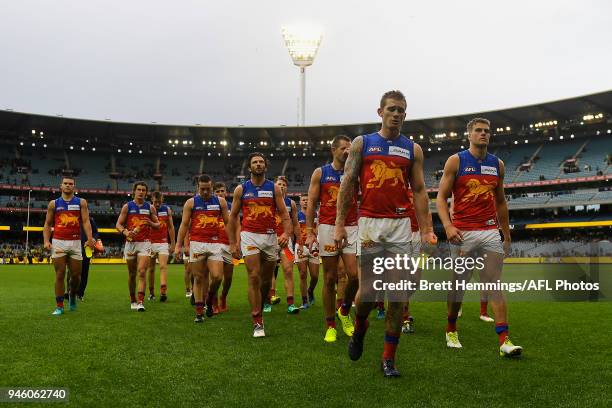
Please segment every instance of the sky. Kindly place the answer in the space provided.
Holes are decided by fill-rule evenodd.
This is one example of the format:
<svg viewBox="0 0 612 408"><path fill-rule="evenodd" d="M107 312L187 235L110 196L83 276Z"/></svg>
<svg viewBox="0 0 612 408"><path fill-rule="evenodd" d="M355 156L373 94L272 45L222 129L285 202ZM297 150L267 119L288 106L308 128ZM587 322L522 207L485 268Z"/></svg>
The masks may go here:
<svg viewBox="0 0 612 408"><path fill-rule="evenodd" d="M152 0L23 0L2 2L0 9L0 108L24 112L126 122L217 125L275 126L297 124L299 87L298 68L293 65L282 40L281 26L306 25L322 28L323 38L316 60L306 73L306 125L365 123L378 121L376 110L381 95L389 89L399 89L408 97L407 119L425 118L497 109L567 98L612 89L612 2L608 0L552 1L431 0L427 1L319 0L239 0L227 1L186 0L166 1Z"/></svg>

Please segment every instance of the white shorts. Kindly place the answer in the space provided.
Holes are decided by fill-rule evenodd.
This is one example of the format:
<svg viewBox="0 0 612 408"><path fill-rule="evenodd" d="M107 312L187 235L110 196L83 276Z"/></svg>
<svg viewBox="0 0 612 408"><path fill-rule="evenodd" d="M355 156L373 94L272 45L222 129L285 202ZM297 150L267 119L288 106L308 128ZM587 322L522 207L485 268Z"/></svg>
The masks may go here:
<svg viewBox="0 0 612 408"><path fill-rule="evenodd" d="M232 264L233 266L233 257L229 249L229 245L227 244L221 244L221 254L223 262L227 264Z"/></svg>
<svg viewBox="0 0 612 408"><path fill-rule="evenodd" d="M124 256L126 260L130 260L135 258L138 256L144 256L151 257L151 245L150 241L146 241L134 242L126 241L124 249Z"/></svg>
<svg viewBox="0 0 612 408"><path fill-rule="evenodd" d="M489 251L504 254L503 246L499 230L495 229L489 230L462 231L463 237L463 241L460 245L450 244L451 257L455 257L465 256L470 253L478 251Z"/></svg>
<svg viewBox="0 0 612 408"><path fill-rule="evenodd" d="M76 260L82 260L82 249L81 240L68 240L52 239L52 258L60 258L66 256Z"/></svg>
<svg viewBox="0 0 612 408"><path fill-rule="evenodd" d="M190 253L189 258L190 262L197 262L205 257L209 260L219 261L223 261L222 254L222 246L225 244L215 243L207 243L195 241L190 241Z"/></svg>
<svg viewBox="0 0 612 408"><path fill-rule="evenodd" d="M240 235L241 239L240 243L242 255L243 257L256 254L263 253L266 260L272 260L276 261L279 250L279 247L277 241L276 233L266 234L255 233L246 231L241 231Z"/></svg>
<svg viewBox="0 0 612 408"><path fill-rule="evenodd" d="M151 243L151 256L153 257L157 255L164 255L168 256L169 254L169 244L167 243Z"/></svg>
<svg viewBox="0 0 612 408"><path fill-rule="evenodd" d="M358 226L346 226L347 238L348 245L340 251L337 250L334 239L334 235L335 225L321 224L318 227L318 234L317 239L319 243L319 256L337 256L340 252L350 254L358 254Z"/></svg>
<svg viewBox="0 0 612 408"><path fill-rule="evenodd" d="M412 236L412 232L410 222L410 218L379 218L359 217L359 228L358 234L361 247L361 252L365 255L385 251L397 254L412 254L412 248L411 244Z"/></svg>
<svg viewBox="0 0 612 408"><path fill-rule="evenodd" d="M320 263L320 259L319 256L313 256L310 252L307 246L303 245L301 246L302 250L302 256L300 257L297 256L298 252L297 248L298 244L296 244L295 247L294 254L296 254L296 257L294 263L299 263L309 261L307 262L318 264Z"/></svg>
<svg viewBox="0 0 612 408"><path fill-rule="evenodd" d="M410 256L416 258L420 256L421 254L421 236L420 231L413 231L411 234L411 248L412 250Z"/></svg>

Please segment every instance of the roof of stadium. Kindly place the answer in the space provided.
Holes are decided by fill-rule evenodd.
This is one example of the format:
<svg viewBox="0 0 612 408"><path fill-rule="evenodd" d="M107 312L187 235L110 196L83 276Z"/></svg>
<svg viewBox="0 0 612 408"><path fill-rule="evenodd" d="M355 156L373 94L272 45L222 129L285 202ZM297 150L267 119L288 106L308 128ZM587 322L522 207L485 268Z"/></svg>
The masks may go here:
<svg viewBox="0 0 612 408"><path fill-rule="evenodd" d="M150 123L127 123L108 120L94 120L41 115L3 110L0 114L0 131L5 135L29 135L32 130L43 131L47 136L71 139L81 139L85 137L111 143L122 143L128 141L148 143L175 140L197 142L201 140L228 140L229 146L238 146L239 141L270 141L272 146L277 142L296 138L316 141L329 139L338 134L345 134L352 137L379 130L380 123L345 124L341 125L257 127L240 126L212 127L198 124L194 125L177 125ZM409 120L403 125L403 134L424 135L419 141L420 143L435 142L434 134L454 132L450 136L462 138L467 122L474 117L484 117L491 120L493 129L510 127L514 134L530 131L530 124L551 121L558 121L560 125L564 123L579 122L586 115L602 113L607 120L612 114L612 90L603 92L560 100L493 111L476 112L450 116Z"/></svg>

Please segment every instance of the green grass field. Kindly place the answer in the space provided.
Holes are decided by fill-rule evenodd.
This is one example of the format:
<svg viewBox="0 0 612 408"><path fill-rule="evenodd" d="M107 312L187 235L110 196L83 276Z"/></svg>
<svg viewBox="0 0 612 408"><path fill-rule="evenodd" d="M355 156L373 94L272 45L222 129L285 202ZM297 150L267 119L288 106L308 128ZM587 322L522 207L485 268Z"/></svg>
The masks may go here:
<svg viewBox="0 0 612 408"><path fill-rule="evenodd" d="M253 340L246 290L245 271L239 266L229 298L229 312L195 326L192 309L183 293L182 266L171 266L169 277L169 303L146 302L147 313L131 312L127 292L127 273L124 265L93 265L85 299L77 311L56 318L50 314L54 307L53 274L50 266L0 266L0 387L67 387L70 391L70 406L251 406L255 407L316 406L466 406L509 407L520 406L597 407L612 406L611 342L609 328L612 304L608 302L517 302L510 305L510 323L512 340L525 348L520 360L500 359L497 353L497 338L491 325L478 320L478 303L466 303L459 324L463 350L447 349L444 341L445 305L437 301L412 304L416 325L416 334L402 336L398 353L399 379L384 379L379 370L384 324L371 317L363 358L355 363L347 357L348 338L339 332L336 344L323 343L324 325L319 286L316 306L297 315L287 315L284 301L265 316L267 338ZM528 267L507 265L506 270ZM284 297L281 280L277 286Z"/></svg>

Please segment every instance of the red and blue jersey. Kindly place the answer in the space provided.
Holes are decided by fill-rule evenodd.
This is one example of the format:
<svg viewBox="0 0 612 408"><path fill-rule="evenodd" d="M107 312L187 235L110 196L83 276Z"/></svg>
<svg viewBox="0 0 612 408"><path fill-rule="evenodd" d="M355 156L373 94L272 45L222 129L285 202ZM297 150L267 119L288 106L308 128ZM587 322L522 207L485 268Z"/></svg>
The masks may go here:
<svg viewBox="0 0 612 408"><path fill-rule="evenodd" d="M55 206L54 215L54 227L53 238L61 240L80 240L81 236L81 214L80 197L73 196L68 202L61 197L54 201Z"/></svg>
<svg viewBox="0 0 612 408"><path fill-rule="evenodd" d="M337 210L337 204L338 194L342 178L344 173L344 169L335 170L331 163L321 167L320 192L320 205L318 217L320 224L335 225ZM345 221L345 226L352 226L357 225L357 191L355 191L351 205Z"/></svg>
<svg viewBox="0 0 612 408"><path fill-rule="evenodd" d="M460 161L458 171L453 188L453 208L452 221L454 226L461 230L485 230L497 228L497 218L495 192L500 179L499 159L491 154L487 154L486 158L482 160L474 157L467 149L458 153Z"/></svg>
<svg viewBox="0 0 612 408"><path fill-rule="evenodd" d="M282 221L280 215L277 210L275 217L275 231L277 235L278 236L282 235L284 231ZM291 218L292 207L291 203L293 203L291 199L285 196L284 201L285 205L290 218Z"/></svg>
<svg viewBox="0 0 612 408"><path fill-rule="evenodd" d="M219 230L219 218L221 215L221 209L220 202L217 196L213 195L206 200L198 194L193 198L194 202L191 217L190 232L190 240L193 241L208 243L220 243Z"/></svg>
<svg viewBox="0 0 612 408"><path fill-rule="evenodd" d="M362 197L359 209L359 216L375 218L407 218L413 206L409 196L409 176L414 157L414 143L402 134L392 140L384 138L378 133L363 135L362 163L360 177L360 185Z"/></svg>
<svg viewBox="0 0 612 408"><path fill-rule="evenodd" d="M159 229L151 229L150 234L150 241L153 243L168 243L168 222L170 215L170 210L168 206L162 203L157 211L157 215L160 225Z"/></svg>
<svg viewBox="0 0 612 408"><path fill-rule="evenodd" d="M142 242L149 241L151 227L147 224L145 224L145 220L151 220L151 204L145 201L142 205L138 205L133 200L128 203L127 228L130 230L137 230L137 233L133 236L132 241L137 242Z"/></svg>
<svg viewBox="0 0 612 408"><path fill-rule="evenodd" d="M276 208L274 190L274 183L266 179L261 186L254 185L250 179L242 184L243 189L241 198L242 206L242 231L265 234L273 234L275 231L276 221L275 223Z"/></svg>
<svg viewBox="0 0 612 408"><path fill-rule="evenodd" d="M304 243L305 242L307 237L306 222L306 214L300 210L298 210L297 214L297 218L300 228L300 229L299 233L301 238L301 242ZM298 232L296 230L296 236Z"/></svg>

